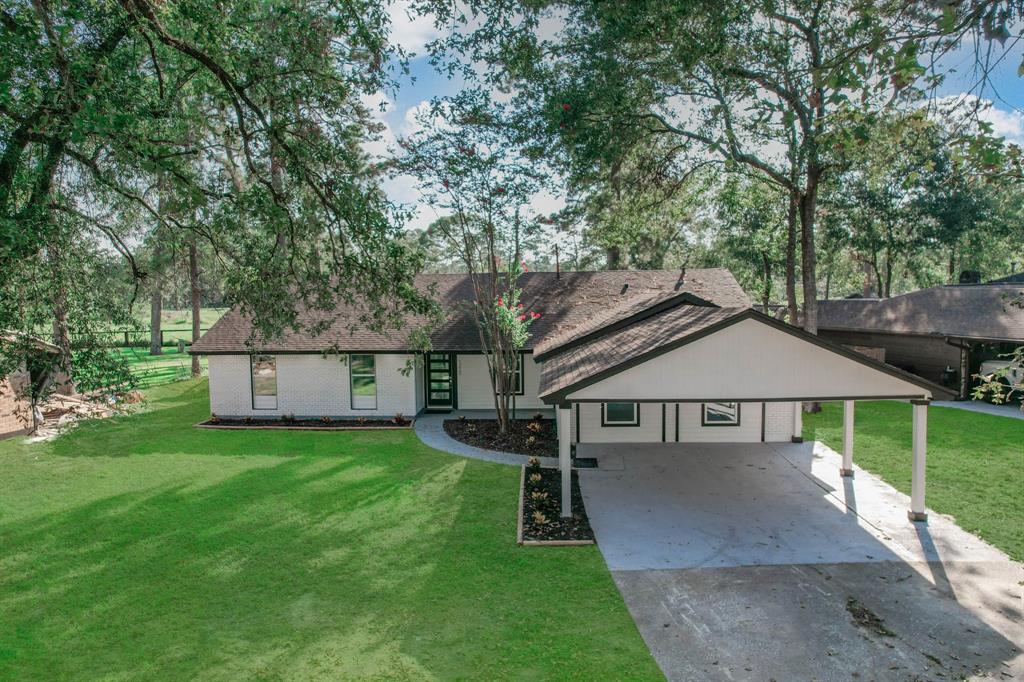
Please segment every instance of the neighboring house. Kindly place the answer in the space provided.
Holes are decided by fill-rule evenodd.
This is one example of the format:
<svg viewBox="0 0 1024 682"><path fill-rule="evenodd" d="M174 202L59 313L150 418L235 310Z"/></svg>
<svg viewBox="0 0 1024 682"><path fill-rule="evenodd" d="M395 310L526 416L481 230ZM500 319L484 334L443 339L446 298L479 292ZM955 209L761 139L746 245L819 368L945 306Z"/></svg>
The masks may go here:
<svg viewBox="0 0 1024 682"><path fill-rule="evenodd" d="M1014 282L1018 275L985 284L967 284L939 286L885 299L861 298L818 301L819 336L839 344L883 349L885 362L956 390L961 399L969 395L971 380L983 361L993 359L1024 343L1024 309L1010 302L1024 294L1024 283Z"/></svg>
<svg viewBox="0 0 1024 682"><path fill-rule="evenodd" d="M23 397L30 380L29 372L23 365L20 369L6 376L0 376L0 439L29 432L32 423L30 402ZM41 340L33 340L33 344L42 352L57 354L60 350L55 346ZM0 339L10 338L10 336L0 334Z"/></svg>
<svg viewBox="0 0 1024 682"><path fill-rule="evenodd" d="M518 408L556 407L563 489L563 514L567 514L571 448L610 442L752 442L801 440L801 401L843 400L846 404L849 452L844 452L844 473L852 474L852 417L854 400L897 399L914 401L914 467L911 517L924 519L924 475L926 408L931 398L948 394L941 387L758 313L728 270L714 269L684 271L529 273L520 280L526 309L542 313L522 354ZM303 322L324 322L327 331L317 337L290 332L277 341L253 341L251 324L235 310L227 313L190 350L208 356L211 410L224 417L292 415L296 417L415 414L423 410L493 408L489 377L473 318L466 304L472 300L471 280L465 275L422 275L416 282L424 291L432 285L448 319L430 332L432 351L420 354L409 339L423 321L411 316L399 332L376 333L359 326L359 309L341 306L330 320L304 313Z"/></svg>

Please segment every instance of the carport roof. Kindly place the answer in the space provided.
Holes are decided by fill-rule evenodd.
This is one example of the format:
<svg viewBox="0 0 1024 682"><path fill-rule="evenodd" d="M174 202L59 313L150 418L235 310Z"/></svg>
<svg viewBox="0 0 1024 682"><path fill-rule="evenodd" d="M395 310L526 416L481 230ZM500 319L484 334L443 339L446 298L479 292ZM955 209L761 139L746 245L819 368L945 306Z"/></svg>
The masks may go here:
<svg viewBox="0 0 1024 682"><path fill-rule="evenodd" d="M934 395L953 395L947 389L904 371L823 339L749 308L720 308L692 305L679 305L624 327L610 327L608 333L592 337L580 343L551 351L540 360L540 377L539 396L547 403L558 402L572 390L577 390L669 351L747 319L753 319L843 356L923 388Z"/></svg>

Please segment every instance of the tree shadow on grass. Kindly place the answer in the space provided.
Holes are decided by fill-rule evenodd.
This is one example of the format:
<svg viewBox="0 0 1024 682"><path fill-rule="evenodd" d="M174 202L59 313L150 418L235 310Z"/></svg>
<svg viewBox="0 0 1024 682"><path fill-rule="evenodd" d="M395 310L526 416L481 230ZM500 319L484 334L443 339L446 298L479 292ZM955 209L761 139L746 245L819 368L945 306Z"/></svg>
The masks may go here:
<svg viewBox="0 0 1024 682"><path fill-rule="evenodd" d="M218 460L183 462L180 481L102 497L58 512L0 525L3 553L0 586L0 676L38 679L114 677L204 678L269 676L328 677L374 675L423 677L417 663L394 646L394 630L408 622L410 601L439 559L435 543L455 518L459 498L449 492L466 462L421 450L363 459L352 457L295 457L262 464L222 479ZM143 444L126 454L126 465L152 449ZM159 417L138 415L142 423Z"/></svg>

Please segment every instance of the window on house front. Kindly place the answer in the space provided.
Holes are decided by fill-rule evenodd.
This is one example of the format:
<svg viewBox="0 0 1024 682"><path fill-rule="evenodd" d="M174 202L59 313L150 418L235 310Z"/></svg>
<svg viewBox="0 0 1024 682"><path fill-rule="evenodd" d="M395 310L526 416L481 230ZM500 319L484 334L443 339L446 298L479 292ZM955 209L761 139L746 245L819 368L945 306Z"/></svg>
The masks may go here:
<svg viewBox="0 0 1024 682"><path fill-rule="evenodd" d="M375 370L375 355L350 355L351 409L362 410L371 410L377 408L377 386Z"/></svg>
<svg viewBox="0 0 1024 682"><path fill-rule="evenodd" d="M513 376L510 385L514 387L513 394L516 395L524 395L524 384L523 380L524 374L524 354L518 354Z"/></svg>
<svg viewBox="0 0 1024 682"><path fill-rule="evenodd" d="M252 405L253 409L277 409L277 387L276 356L272 355L255 355L250 357L251 363L251 377Z"/></svg>
<svg viewBox="0 0 1024 682"><path fill-rule="evenodd" d="M638 403L623 402L602 403L602 426L635 426L639 425L639 407Z"/></svg>
<svg viewBox="0 0 1024 682"><path fill-rule="evenodd" d="M740 423L740 404L735 402L729 402L727 403L706 403L702 404L702 426L738 426Z"/></svg>

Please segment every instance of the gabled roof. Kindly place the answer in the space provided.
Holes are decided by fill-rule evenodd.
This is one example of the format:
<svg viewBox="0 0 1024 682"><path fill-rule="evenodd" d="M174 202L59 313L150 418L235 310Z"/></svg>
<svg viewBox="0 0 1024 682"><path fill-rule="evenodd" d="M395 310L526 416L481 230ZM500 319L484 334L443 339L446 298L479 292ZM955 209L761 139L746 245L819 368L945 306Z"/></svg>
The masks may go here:
<svg viewBox="0 0 1024 682"><path fill-rule="evenodd" d="M564 396L658 356L748 319L753 319L810 343L919 387L936 396L953 395L949 390L909 373L813 335L750 308L717 308L682 305L657 314L630 325L590 339L572 348L553 352L541 361L539 396L547 403L560 402Z"/></svg>
<svg viewBox="0 0 1024 682"><path fill-rule="evenodd" d="M563 272L560 276L550 272L524 273L519 282L525 309L540 313L541 317L532 324L526 349L531 350L545 338L572 329L579 329L610 310L627 309L634 304L687 295L697 302L730 307L748 307L750 301L730 272L724 269L686 270L685 276L679 271L625 271ZM263 340L253 334L252 323L234 309L228 312L192 346L191 352L199 354L246 354L256 350L278 353L314 353L333 347L340 351L400 352L416 349L411 336L428 322L424 317L408 315L401 329L380 331L369 329L362 321L364 309L356 305L340 305L331 313L300 312L300 331L287 331L280 339ZM481 346L472 312L467 305L473 298L472 280L465 274L423 274L416 277L416 286L425 292L435 289L435 297L448 317L430 333L433 351L480 352ZM305 329L318 322L326 323L326 330L318 336L311 336Z"/></svg>
<svg viewBox="0 0 1024 682"><path fill-rule="evenodd" d="M934 287L886 299L848 299L818 301L818 329L927 335L969 339L1009 341L1024 341L1024 309L1009 304L1009 301L1024 294L1024 284L986 284L982 285L954 285Z"/></svg>

